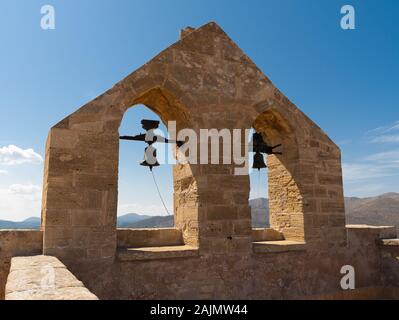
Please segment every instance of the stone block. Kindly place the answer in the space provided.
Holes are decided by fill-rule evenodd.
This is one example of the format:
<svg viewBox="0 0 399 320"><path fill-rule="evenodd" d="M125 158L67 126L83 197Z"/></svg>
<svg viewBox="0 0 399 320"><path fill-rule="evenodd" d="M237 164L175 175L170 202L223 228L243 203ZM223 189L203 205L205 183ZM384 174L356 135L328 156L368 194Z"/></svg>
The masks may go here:
<svg viewBox="0 0 399 320"><path fill-rule="evenodd" d="M221 220L236 219L237 217L237 208L233 206L221 206L215 205L213 206L208 206L207 211L207 219L210 220Z"/></svg>

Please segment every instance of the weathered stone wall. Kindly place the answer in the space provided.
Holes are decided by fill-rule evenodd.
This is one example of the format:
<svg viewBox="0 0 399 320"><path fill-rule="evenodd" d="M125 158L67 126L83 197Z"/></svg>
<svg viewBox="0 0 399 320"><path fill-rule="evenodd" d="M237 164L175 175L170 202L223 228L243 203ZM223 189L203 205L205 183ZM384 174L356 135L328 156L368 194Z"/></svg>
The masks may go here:
<svg viewBox="0 0 399 320"><path fill-rule="evenodd" d="M251 250L245 254L226 255L222 252L218 254L202 254L196 257L135 261L120 261L116 259L114 264L73 264L72 273L100 298L107 299L182 299L198 298L217 299L223 298L236 299L287 299L308 297L325 299L344 298L396 298L398 293L398 266L399 246L381 245L380 238L390 239L396 237L395 228L360 226L348 226L348 246L315 251L310 245L301 251L268 253L255 253ZM41 248L41 231L0 231L1 260L3 264L1 283L4 297L4 287L8 272L11 256L40 254ZM346 264L354 266L356 273L356 292L343 292L340 287L340 268ZM253 241L272 240L282 240L279 234L270 230L264 231L258 230L253 233ZM140 230L118 230L121 245L136 241ZM154 233L145 239L157 239L162 230L151 230L145 232Z"/></svg>
<svg viewBox="0 0 399 320"><path fill-rule="evenodd" d="M381 262L383 271L383 282L385 286L390 287L399 287L399 239L393 239L391 240L387 240L380 243L381 258Z"/></svg>
<svg viewBox="0 0 399 320"><path fill-rule="evenodd" d="M79 266L75 265L74 273L87 285L90 290L103 299L275 299L290 299L311 297L316 298L362 298L393 298L398 294L394 283L383 280L388 276L397 275L397 269L392 272L384 269L381 263L381 251L378 241L381 237L386 238L395 237L394 228L378 228L366 226L350 226L348 230L348 246L327 248L320 250L308 245L304 250L288 252L256 253L249 251L226 255L224 251L211 254L203 253L195 257L176 258L135 261L116 261L111 265L96 264L89 267L83 264ZM343 275L340 272L342 265L353 265L356 273L356 293L344 293L339 285ZM389 263L397 263L394 258L390 258Z"/></svg>
<svg viewBox="0 0 399 320"><path fill-rule="evenodd" d="M43 253L59 257L99 298L291 298L339 291L340 269L343 264L354 264L361 269L358 278L360 287L382 286L380 252L375 242L379 235L371 231L348 230L352 241L348 244L345 220L340 151L324 132L289 101L214 22L197 29L185 29L181 39L109 90L60 122L51 129L47 139L42 211L44 238ZM173 258L154 260L143 254L146 260L122 261L118 259L121 244L134 243L136 234L117 232L116 227L119 138L119 125L126 110L137 104L144 104L159 115L164 123L171 120L176 121L177 129L190 128L200 137L200 129L249 129L253 126L271 146L281 142L283 154L268 156L269 177L270 223L282 240L272 253L253 253L253 241L261 234L252 232L249 199L249 175L235 175L236 166L232 164L178 164L173 168L175 226L181 235L181 250L189 248L190 256L177 255ZM170 237L160 234L159 246L170 244ZM148 234L148 241L139 239L143 245L149 245L154 234ZM200 141L198 148L210 145L210 141ZM241 137L242 146L247 144Z"/></svg>
<svg viewBox="0 0 399 320"><path fill-rule="evenodd" d="M6 281L9 271L11 258L15 256L23 256L41 254L42 250L43 237L43 233L41 231L27 230L0 230L0 300L4 299Z"/></svg>
<svg viewBox="0 0 399 320"><path fill-rule="evenodd" d="M117 229L117 244L118 248L141 247L148 247L181 245L184 243L182 233L180 229L174 228L149 228L147 229Z"/></svg>
<svg viewBox="0 0 399 320"><path fill-rule="evenodd" d="M164 122L175 120L178 128L191 128L200 136L200 129L248 129L254 126L262 132L270 143L283 143L283 156L269 157L271 222L274 228L283 233L286 239L312 241L315 245L338 246L345 245L346 237L339 149L323 132L288 100L214 22L185 33L183 38L109 90L68 117L52 128L47 142L43 204L44 252L71 260L102 260L111 264L117 247L116 226L119 133L118 128L125 111L136 104L144 104L157 113ZM202 252L234 254L251 250L250 208L248 204L249 188L249 175L234 175L235 165L179 164L174 168L174 194L176 225L182 232L185 244L200 246Z"/></svg>

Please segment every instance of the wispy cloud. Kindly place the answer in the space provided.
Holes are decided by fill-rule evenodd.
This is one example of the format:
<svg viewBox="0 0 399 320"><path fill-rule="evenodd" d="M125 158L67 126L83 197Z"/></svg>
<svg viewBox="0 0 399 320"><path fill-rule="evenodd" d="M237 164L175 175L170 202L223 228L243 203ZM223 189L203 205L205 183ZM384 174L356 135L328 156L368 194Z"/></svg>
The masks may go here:
<svg viewBox="0 0 399 320"><path fill-rule="evenodd" d="M383 163L387 164L391 163L392 164L399 164L399 149L395 150L393 150L382 152L376 153L365 158L366 161L375 161L379 163Z"/></svg>
<svg viewBox="0 0 399 320"><path fill-rule="evenodd" d="M394 131L399 131L399 120L396 121L386 126L378 127L368 131L367 133L370 134L376 134L374 135L381 134L385 134Z"/></svg>
<svg viewBox="0 0 399 320"><path fill-rule="evenodd" d="M393 150L382 152L376 153L368 156L355 162L343 163L343 175L345 180L350 181L374 178L376 178L399 175L399 149L397 150Z"/></svg>
<svg viewBox="0 0 399 320"><path fill-rule="evenodd" d="M0 170L0 175L7 175L8 173L8 171L6 170Z"/></svg>
<svg viewBox="0 0 399 320"><path fill-rule="evenodd" d="M399 143L399 121L395 121L395 122L390 124L390 125L383 127L379 127L374 129L367 132L367 134L369 137L369 141L372 143Z"/></svg>
<svg viewBox="0 0 399 320"><path fill-rule="evenodd" d="M8 145L10 146L5 146L0 148L0 165L15 165L27 163L43 163L43 157L30 148L28 149L22 149L17 146L13 145Z"/></svg>
<svg viewBox="0 0 399 320"><path fill-rule="evenodd" d="M370 141L373 143L399 143L399 134L397 135L383 135L375 137Z"/></svg>
<svg viewBox="0 0 399 320"><path fill-rule="evenodd" d="M41 187L33 184L28 183L26 184L13 184L8 187L4 188L0 188L0 219L10 220L17 221L25 219L32 216L40 216L41 198Z"/></svg>
<svg viewBox="0 0 399 320"><path fill-rule="evenodd" d="M41 193L41 187L37 185L31 184L14 184L9 187L9 189L10 191L15 194L28 195L36 195Z"/></svg>
<svg viewBox="0 0 399 320"><path fill-rule="evenodd" d="M369 145L367 150L368 154L349 161L344 162L342 166L343 170L343 177L345 188L345 194L353 196L369 196L391 191L397 191L398 186L395 181L399 179L399 150L395 144L399 143L399 120L388 125L376 128L365 133L366 142L374 145L379 144L378 149L373 146Z"/></svg>
<svg viewBox="0 0 399 320"><path fill-rule="evenodd" d="M397 183L395 181L399 180L399 152L391 151L389 152L385 152L377 153L362 159L356 162L343 163L343 176L345 191L346 196L354 196L363 197L374 196L386 192L399 191Z"/></svg>
<svg viewBox="0 0 399 320"><path fill-rule="evenodd" d="M344 180L348 181L348 182L367 179L378 178L399 175L399 163L395 164L386 163L388 164L368 163L361 162L357 163L343 163L343 176Z"/></svg>

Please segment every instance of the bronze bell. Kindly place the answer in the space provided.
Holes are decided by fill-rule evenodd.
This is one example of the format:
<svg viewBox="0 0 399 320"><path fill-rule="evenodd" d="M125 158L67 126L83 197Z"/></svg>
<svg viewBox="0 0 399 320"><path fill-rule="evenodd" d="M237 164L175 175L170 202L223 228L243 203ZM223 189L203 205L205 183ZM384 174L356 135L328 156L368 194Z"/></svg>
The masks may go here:
<svg viewBox="0 0 399 320"><path fill-rule="evenodd" d="M148 167L152 170L152 168L160 165L158 161L157 162L156 154L157 156L156 148L151 145L149 145L149 146L145 148L144 160L140 162L140 165Z"/></svg>
<svg viewBox="0 0 399 320"><path fill-rule="evenodd" d="M259 170L267 167L265 163L263 154L258 151L254 154L254 159L252 168L254 169L258 169Z"/></svg>

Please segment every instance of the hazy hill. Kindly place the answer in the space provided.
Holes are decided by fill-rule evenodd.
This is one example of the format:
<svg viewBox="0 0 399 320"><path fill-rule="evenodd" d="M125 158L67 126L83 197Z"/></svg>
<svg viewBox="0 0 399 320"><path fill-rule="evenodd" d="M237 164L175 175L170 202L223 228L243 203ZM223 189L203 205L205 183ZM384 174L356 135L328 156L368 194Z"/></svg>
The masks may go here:
<svg viewBox="0 0 399 320"><path fill-rule="evenodd" d="M399 231L399 193L388 193L373 197L363 198L349 197L345 198L346 220L346 224L358 224L381 225L390 225L395 226ZM250 200L250 204L252 213L252 223L253 227L264 227L266 223L269 224L268 213L269 215L268 204L268 199L262 198Z"/></svg>
<svg viewBox="0 0 399 320"><path fill-rule="evenodd" d="M133 228L142 228L163 227L173 227L174 223L174 217L175 216L172 215L168 216L156 216L141 220L134 223L129 227Z"/></svg>
<svg viewBox="0 0 399 320"><path fill-rule="evenodd" d="M350 224L360 224L383 225L394 225L399 231L399 193L387 193L379 196L364 198L357 198L353 197L345 199L347 223Z"/></svg>
<svg viewBox="0 0 399 320"><path fill-rule="evenodd" d="M376 197L360 198L353 197L345 198L346 214L347 224L393 225L399 229L399 193L387 193ZM173 216L155 216L143 215L130 213L119 217L117 224L119 228L136 228L159 227L173 227ZM253 227L265 227L269 225L269 220L268 199L264 198L257 198L249 201L252 213L252 223ZM40 218L33 217L20 222L0 220L0 229L38 229L40 225Z"/></svg>
<svg viewBox="0 0 399 320"><path fill-rule="evenodd" d="M135 223L139 221L147 219L152 217L152 216L136 214L134 213L129 213L118 217L117 220L117 226L120 228L125 228L129 227Z"/></svg>
<svg viewBox="0 0 399 320"><path fill-rule="evenodd" d="M37 217L32 217L23 221L17 222L4 220L0 220L0 229L39 229L40 227L41 219Z"/></svg>

